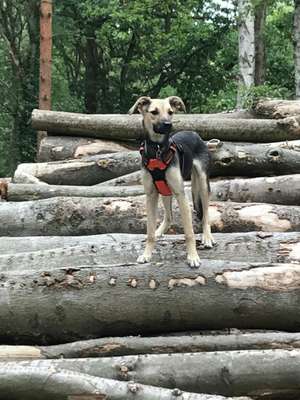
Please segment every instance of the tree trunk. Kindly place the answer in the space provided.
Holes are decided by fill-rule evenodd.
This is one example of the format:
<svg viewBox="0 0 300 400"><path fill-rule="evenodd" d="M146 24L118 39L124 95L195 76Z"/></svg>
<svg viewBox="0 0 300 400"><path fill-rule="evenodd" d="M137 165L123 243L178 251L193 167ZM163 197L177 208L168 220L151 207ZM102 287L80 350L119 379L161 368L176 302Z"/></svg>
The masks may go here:
<svg viewBox="0 0 300 400"><path fill-rule="evenodd" d="M100 378L81 373L77 373L68 371L51 368L28 368L6 363L2 363L0 367L0 398L4 400L8 399L13 400L64 400L67 398L69 400L119 400L129 399L144 400L172 400L177 398L180 391L148 386L131 382L124 382ZM179 400L226 400L224 396L210 395L205 395L192 393L182 392ZM234 400L252 400L249 398L243 397Z"/></svg>
<svg viewBox="0 0 300 400"><path fill-rule="evenodd" d="M145 233L146 227L146 221L145 200L144 196L122 198L86 198L60 197L42 200L16 203L0 202L0 236L8 236L79 235L109 233ZM254 203L211 202L210 209L210 220L213 231L226 232L258 231L262 230L270 232L274 231L279 232L300 230L300 206L288 206ZM181 218L176 205L173 226L176 232L182 232ZM194 216L194 229L197 234L201 229L198 219ZM161 218L162 212L161 208L159 212Z"/></svg>
<svg viewBox="0 0 300 400"><path fill-rule="evenodd" d="M238 0L239 28L239 82L237 103L238 107L243 107L245 102L245 96L247 89L254 85L255 67L255 20L253 6L250 0Z"/></svg>
<svg viewBox="0 0 300 400"><path fill-rule="evenodd" d="M39 181L55 185L83 185L81 186L94 185L139 170L141 163L141 158L138 151L128 151L114 154L91 156L78 160L61 161L45 163L20 164L17 169L14 176L14 183L39 183ZM258 176L290 174L300 173L300 141L293 141L289 142L284 142L265 144L239 144L227 142L219 142L217 146L211 150L212 160L210 173L211 177L218 176L249 176L253 177Z"/></svg>
<svg viewBox="0 0 300 400"><path fill-rule="evenodd" d="M1 272L12 271L33 270L37 271L44 270L51 271L59 265L67 266L71 264L73 268L79 267L87 262L94 264L102 263L107 264L134 264L144 248L145 235L116 235L103 235L78 237L46 238L39 237L24 238L22 242L16 238L1 238L1 244L0 268ZM300 237L299 233L258 234L254 233L222 234L214 234L218 245L212 249L205 249L200 243L200 236L197 240L197 246L200 251L201 258L216 260L247 261L252 263L259 262L278 262L283 263L300 262L299 245ZM155 263L164 262L167 254L172 254L173 261L184 259L186 254L184 237L169 235L158 241L153 259ZM20 251L13 251L16 247Z"/></svg>
<svg viewBox="0 0 300 400"><path fill-rule="evenodd" d="M128 149L136 149L137 147L134 142L132 144L128 143L119 143L90 138L55 136L48 136L41 141L38 156L38 162L60 161L70 159L74 159L92 155L128 151Z"/></svg>
<svg viewBox="0 0 300 400"><path fill-rule="evenodd" d="M266 60L265 37L265 27L267 11L267 1L263 0L254 6L254 24L255 46L255 64L254 85L257 86L265 84L266 64Z"/></svg>
<svg viewBox="0 0 300 400"><path fill-rule="evenodd" d="M294 0L295 5L294 24L294 49L295 71L295 95L296 99L300 99L300 1L298 0Z"/></svg>
<svg viewBox="0 0 300 400"><path fill-rule="evenodd" d="M123 381L134 381L143 384L173 389L175 387L179 389L196 393L206 393L230 396L252 396L264 398L265 394L279 396L294 395L300 395L300 350L285 350L278 349L265 351L253 350L213 352L205 353L160 354L91 359L41 360L11 362L3 363L10 368L27 367L31 369L48 369L72 371L98 377Z"/></svg>
<svg viewBox="0 0 300 400"><path fill-rule="evenodd" d="M144 136L142 124L142 117L138 115L129 116L118 114L106 114L92 115L50 111L34 110L32 113L32 125L35 129L42 130L46 130L53 134L59 134L75 136L85 136L111 140L142 140ZM222 140L242 141L251 142L271 142L283 140L288 140L299 139L300 135L300 131L299 124L295 125L294 121L284 120L280 122L271 120L218 118L204 117L198 114L174 115L174 131L185 130L193 130L199 133L204 140L209 140L216 137Z"/></svg>
<svg viewBox="0 0 300 400"><path fill-rule="evenodd" d="M141 160L139 152L130 152L126 152L114 153L110 154L85 157L84 159L67 161L61 161L46 163L34 163L20 164L16 171L13 179L15 183L36 183L40 181L50 184L67 185L92 185L118 177L122 175L137 171L140 167Z"/></svg>
<svg viewBox="0 0 300 400"><path fill-rule="evenodd" d="M221 329L233 327L247 329L271 329L293 331L299 331L300 323L298 318L299 266L294 264L280 264L237 262L218 260L203 260L200 269L191 270L184 261L176 260L174 268L174 259L166 256L163 262L155 262L146 264L124 263L111 264L87 262L74 268L70 263L64 266L59 263L55 269L42 268L36 271L27 268L5 271L1 274L0 333L0 339L3 344L55 344L84 339L109 336L140 335L149 335L186 330L209 329Z"/></svg>
<svg viewBox="0 0 300 400"><path fill-rule="evenodd" d="M247 179L238 179L218 180L210 183L211 191L211 200L216 201L255 202L261 203L293 205L299 205L300 193L300 173L293 175L285 175L277 177L267 177ZM50 198L59 196L72 197L125 197L143 195L145 190L142 185L132 186L113 186L108 183L105 185L83 186L46 185L42 184L16 184L10 183L5 185L6 190L1 191L1 182L0 184L0 199L11 201L26 201ZM190 194L190 185L186 189Z"/></svg>
<svg viewBox="0 0 300 400"><path fill-rule="evenodd" d="M300 100L279 100L281 99L273 100L269 100L261 99L255 103L254 107L254 111L257 115L265 118L269 118L282 119L287 117L300 116Z"/></svg>
<svg viewBox="0 0 300 400"><path fill-rule="evenodd" d="M52 359L63 358L65 359L121 356L147 354L159 354L213 352L219 351L254 350L280 349L291 350L300 348L300 333L277 332L245 331L234 330L231 332L218 331L210 332L204 331L199 334L195 333L175 334L163 336L143 337L138 336L120 337L113 337L74 342L65 344L49 346L0 346L0 361L14 361L38 359Z"/></svg>

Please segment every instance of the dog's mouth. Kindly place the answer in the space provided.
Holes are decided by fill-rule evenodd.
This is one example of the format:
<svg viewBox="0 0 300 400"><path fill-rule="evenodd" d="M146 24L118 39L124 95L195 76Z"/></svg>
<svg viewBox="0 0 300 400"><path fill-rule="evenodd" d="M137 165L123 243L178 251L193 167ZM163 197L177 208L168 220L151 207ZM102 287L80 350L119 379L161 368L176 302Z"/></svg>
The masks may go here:
<svg viewBox="0 0 300 400"><path fill-rule="evenodd" d="M172 127L172 123L161 123L153 125L153 129L155 133L164 135L169 134L171 133Z"/></svg>

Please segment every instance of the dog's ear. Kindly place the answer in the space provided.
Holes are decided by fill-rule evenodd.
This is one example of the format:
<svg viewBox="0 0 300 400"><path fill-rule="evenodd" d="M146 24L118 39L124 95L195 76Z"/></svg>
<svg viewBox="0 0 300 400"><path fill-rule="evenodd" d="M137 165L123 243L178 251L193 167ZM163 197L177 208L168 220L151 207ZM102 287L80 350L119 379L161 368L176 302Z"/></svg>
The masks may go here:
<svg viewBox="0 0 300 400"><path fill-rule="evenodd" d="M172 108L176 110L177 111L181 111L186 112L186 108L185 105L183 101L180 97L176 96L170 96L172 97L168 97L169 102Z"/></svg>
<svg viewBox="0 0 300 400"><path fill-rule="evenodd" d="M151 98L146 96L141 96L136 102L130 109L128 112L128 114L132 114L136 112L143 113L141 112L145 111L150 104L151 102Z"/></svg>

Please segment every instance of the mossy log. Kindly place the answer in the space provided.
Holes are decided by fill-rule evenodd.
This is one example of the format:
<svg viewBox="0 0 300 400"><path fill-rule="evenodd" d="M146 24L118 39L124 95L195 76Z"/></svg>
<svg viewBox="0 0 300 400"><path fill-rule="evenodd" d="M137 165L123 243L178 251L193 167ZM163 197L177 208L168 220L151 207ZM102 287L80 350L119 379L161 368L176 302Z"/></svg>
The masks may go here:
<svg viewBox="0 0 300 400"><path fill-rule="evenodd" d="M64 135L93 137L112 140L125 140L140 139L144 137L142 122L142 118L140 115L100 114L96 115L38 110L33 110L32 115L32 126L36 129ZM188 114L186 115L175 115L173 121L174 131L187 130L192 130L198 132L204 140L209 140L216 137L221 140L256 142L271 142L283 140L288 140L299 139L300 135L300 130L299 126L295 126L294 122L289 120L285 120L278 122L274 120L246 119L220 118L213 118L196 114Z"/></svg>
<svg viewBox="0 0 300 400"><path fill-rule="evenodd" d="M111 336L140 335L149 335L186 330L238 328L243 329L272 329L292 331L300 331L298 294L300 278L299 265L239 262L202 259L201 267L193 271L185 262L167 255L162 262L154 261L148 264L126 263L96 263L89 260L84 264L74 267L70 264L63 266L59 263L56 268L42 268L35 270L28 268L11 269L1 273L0 338L2 344L57 344L80 340Z"/></svg>
<svg viewBox="0 0 300 400"><path fill-rule="evenodd" d="M252 396L265 398L266 392L270 398L273 393L276 397L289 395L300 396L300 350L285 350L278 349L263 351L255 350L212 352L208 353L194 353L141 355L120 357L110 357L94 359L40 360L13 362L3 363L10 368L27 367L31 369L42 369L67 370L77 373L82 373L93 376L121 381L133 381L143 384L173 389L175 388L196 393L205 393L229 396Z"/></svg>
<svg viewBox="0 0 300 400"><path fill-rule="evenodd" d="M58 197L42 200L23 202L0 202L0 236L84 235L106 233L145 233L146 225L145 196L136 196L123 198L104 198ZM222 232L241 232L258 231L279 232L298 231L300 227L300 206L290 206L255 203L211 202L209 210L211 226L213 231ZM174 209L174 217L173 228L178 233L183 232L177 205ZM196 233L201 232L201 225L194 214L194 228ZM161 208L158 213L162 216Z"/></svg>

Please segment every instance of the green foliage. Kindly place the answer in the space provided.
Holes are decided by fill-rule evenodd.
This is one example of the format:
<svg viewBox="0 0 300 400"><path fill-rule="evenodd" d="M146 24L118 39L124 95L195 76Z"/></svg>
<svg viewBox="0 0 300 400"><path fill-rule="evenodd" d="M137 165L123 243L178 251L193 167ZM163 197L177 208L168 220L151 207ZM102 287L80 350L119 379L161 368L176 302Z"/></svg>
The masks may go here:
<svg viewBox="0 0 300 400"><path fill-rule="evenodd" d="M243 103L246 109L251 109L258 99L266 98L271 99L271 98L278 99L287 99L291 97L291 93L288 88L277 85L272 85L264 84L266 85L254 86L249 89L245 90L242 94L243 99Z"/></svg>

